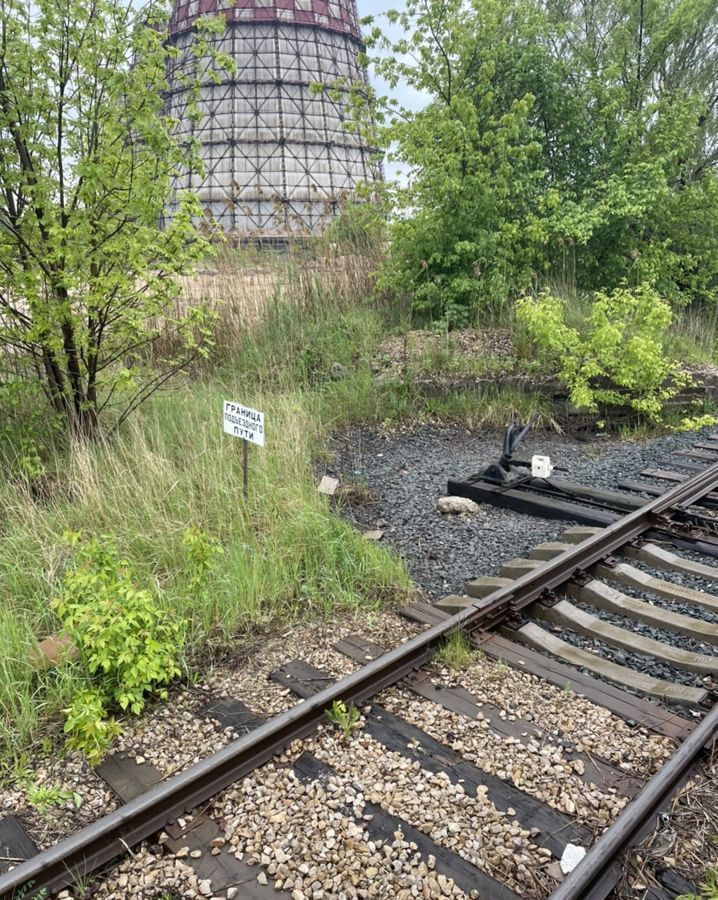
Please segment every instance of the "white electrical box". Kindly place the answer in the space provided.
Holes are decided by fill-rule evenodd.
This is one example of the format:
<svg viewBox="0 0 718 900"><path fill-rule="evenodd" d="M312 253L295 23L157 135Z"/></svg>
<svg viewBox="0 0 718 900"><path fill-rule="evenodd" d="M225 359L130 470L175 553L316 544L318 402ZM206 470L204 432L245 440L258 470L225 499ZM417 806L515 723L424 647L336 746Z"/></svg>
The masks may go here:
<svg viewBox="0 0 718 900"><path fill-rule="evenodd" d="M537 455L533 455L531 462L531 471L532 477L539 478L546 478L550 477L554 467L551 463L549 456Z"/></svg>

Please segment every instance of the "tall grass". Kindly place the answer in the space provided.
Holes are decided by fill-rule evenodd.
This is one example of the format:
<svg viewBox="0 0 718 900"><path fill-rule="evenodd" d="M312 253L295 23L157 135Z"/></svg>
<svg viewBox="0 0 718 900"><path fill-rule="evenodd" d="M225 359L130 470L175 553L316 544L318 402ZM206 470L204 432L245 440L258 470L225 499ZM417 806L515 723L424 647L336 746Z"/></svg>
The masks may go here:
<svg viewBox="0 0 718 900"><path fill-rule="evenodd" d="M506 424L507 404L527 415L534 401L526 396L506 398L496 391L433 399L423 398L410 378L379 383L372 375L369 361L387 331L387 318L368 301L376 259L331 253L324 257L260 257L266 293L256 299L258 262L252 258L250 276L241 270L247 261L227 253L194 289L209 292L217 312L217 346L213 363L148 401L109 443L76 444L47 459L42 492L28 479L13 477L0 483L0 752L9 759L53 727L85 676L77 663L68 662L47 672L37 672L28 660L30 647L59 628L48 606L68 561L67 531L111 536L160 605L188 621L185 665L191 671L206 653L215 653L267 626L342 609L368 608L405 595L410 585L404 565L376 544L366 541L334 514L325 498L317 494L313 465L330 430L358 421L377 423L435 416L468 422ZM266 412L266 447L250 451L250 497L243 501L240 443L221 431L222 400L237 399ZM189 525L197 526L221 542L223 554L202 597L191 594L182 537ZM183 303L198 299L186 290Z"/></svg>
<svg viewBox="0 0 718 900"><path fill-rule="evenodd" d="M30 647L59 628L48 606L69 558L65 531L111 536L160 604L188 621L186 666L190 669L203 654L220 649L269 624L349 608L370 607L405 594L410 584L404 566L380 547L363 539L332 512L325 497L318 495L312 466L325 434L349 413L335 416L327 391L344 389L328 375L333 362L347 367L348 378L361 369L381 331L380 317L362 302L369 289L370 261L262 257L265 273L242 271L243 260L221 258L213 275L198 275L195 289L211 291L218 318L216 351L212 366L150 400L109 444L76 444L45 459L44 490L39 494L31 480L13 476L0 483L0 750L6 758L16 754L58 721L84 676L77 664L69 662L47 672L36 672L29 659ZM240 443L221 432L222 400L236 398L266 411L267 446L250 450L250 501L243 502ZM191 596L182 536L189 525L196 525L221 541L223 555L202 598ZM198 300L186 287L183 304ZM262 294L257 286L271 282L271 289Z"/></svg>
<svg viewBox="0 0 718 900"><path fill-rule="evenodd" d="M240 444L221 432L222 398L237 396L237 384L231 380L208 379L189 384L169 395L155 398L110 446L75 445L61 461L65 489L48 503L40 504L19 487L3 491L5 515L0 556L0 741L8 748L21 748L38 733L40 721L55 715L71 696L74 671L71 664L38 676L27 657L33 643L58 628L47 606L69 555L62 534L68 530L111 535L167 610L188 620L188 665L210 645L221 647L271 622L365 605L373 606L405 592L409 584L404 568L381 548L365 540L331 512L325 499L316 493L311 458L322 430L314 405L300 392L282 394L256 393L250 399L267 413L267 447L250 453L250 498L243 502ZM224 552L203 598L189 595L182 535L193 523L221 541Z"/></svg>
<svg viewBox="0 0 718 900"><path fill-rule="evenodd" d="M284 253L260 252L225 246L195 274L181 280L182 289L174 310L179 316L189 306L203 306L218 317L215 332L215 359L233 355L260 323L265 323L271 309L281 307L289 318L312 317L329 297L332 307L349 308L365 300L373 291L373 274L381 263L382 253L379 247L370 248L363 254L347 254L342 247L323 242L310 249L298 247ZM167 350L159 340L155 350L160 353Z"/></svg>
<svg viewBox="0 0 718 900"><path fill-rule="evenodd" d="M715 363L718 350L718 311L713 307L704 308L686 307L678 310L667 338L668 349L677 359L687 363Z"/></svg>

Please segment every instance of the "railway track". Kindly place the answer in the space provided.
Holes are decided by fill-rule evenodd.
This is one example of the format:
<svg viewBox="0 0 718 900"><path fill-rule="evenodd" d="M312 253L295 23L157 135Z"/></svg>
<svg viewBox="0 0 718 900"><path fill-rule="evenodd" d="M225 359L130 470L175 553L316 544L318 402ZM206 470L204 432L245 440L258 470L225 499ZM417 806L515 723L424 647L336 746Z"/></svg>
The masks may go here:
<svg viewBox="0 0 718 900"><path fill-rule="evenodd" d="M714 678L718 672L718 596L690 584L718 583L718 568L696 558L718 556L714 511L718 494L718 443L707 442L680 459L701 460L697 469L661 470L669 489L662 491L650 482L635 483L628 493L584 490L587 514L572 519L586 524L567 528L561 540L536 546L527 559L509 561L500 576L470 581L463 596L442 598L437 604L412 603L399 612L425 629L388 652L362 635L347 635L334 647L359 666L340 680L301 659L290 660L272 672L272 679L302 701L266 721L238 701L217 702L208 713L240 735L213 755L169 778L131 759L111 757L98 769L123 805L39 854L17 820L0 819L0 840L10 861L24 860L0 876L0 898L46 896L95 872L158 834L165 848L196 868L200 896L254 897L277 896L266 874L290 897L399 896L388 888L358 894L351 876L349 894L330 877L299 886L283 874L290 851L284 849L238 859L250 838L233 839L222 811L241 780L268 763L290 769L294 805L315 791L346 794L345 801L334 805L337 821L352 823L348 839L360 846L389 846L388 862L408 868L418 891L404 896L552 897L556 900L606 897L620 879L619 855L653 833L657 819L718 733ZM627 746L632 731L663 750L663 762L654 772L636 770L587 750L584 740L565 741L560 728L541 726L541 692L564 691L568 703L605 711L603 720ZM437 649L458 629L490 660L498 661L537 694L538 716L509 715L484 684L439 681L431 664ZM381 780L385 764L419 771L423 790L453 790L451 831L418 827L377 790L374 799L358 775L348 781L354 743L359 760L367 747L366 777ZM481 725L481 736L511 749L520 764L509 773L479 755L473 738L451 740L463 721ZM328 728L323 742L314 734L337 701L363 710L361 729L342 742ZM659 660L674 678L645 674L602 654L602 646ZM562 786L575 797L539 795L537 774L525 775L537 754ZM563 858L569 844L589 851L562 881L543 872ZM456 830L477 828L476 816L489 818L478 845L467 840L457 853ZM639 633L645 625L676 638L666 641ZM492 842L492 834L508 841L513 858ZM563 517L571 518L555 495L566 489L549 485ZM593 828L587 798L596 803ZM635 621L639 631L613 623ZM651 900L672 896L655 889ZM663 570L665 579L645 572Z"/></svg>

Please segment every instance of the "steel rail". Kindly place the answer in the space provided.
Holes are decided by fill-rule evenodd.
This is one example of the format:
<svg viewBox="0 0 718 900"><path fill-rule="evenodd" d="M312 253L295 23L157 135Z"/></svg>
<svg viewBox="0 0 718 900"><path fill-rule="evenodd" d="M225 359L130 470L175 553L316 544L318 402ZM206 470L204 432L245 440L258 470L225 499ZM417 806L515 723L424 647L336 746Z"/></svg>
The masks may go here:
<svg viewBox="0 0 718 900"><path fill-rule="evenodd" d="M716 705L683 742L678 749L624 809L613 823L592 846L585 857L550 896L549 900L597 900L606 896L612 886L612 880L605 879L622 852L632 847L642 836L642 831L684 779L702 751L718 737L718 705Z"/></svg>
<svg viewBox="0 0 718 900"><path fill-rule="evenodd" d="M335 700L360 703L396 682L429 660L440 641L457 628L472 631L522 608L610 554L651 527L656 517L715 488L718 483L718 462L585 540L474 604L412 638L211 755L11 870L0 878L0 898L33 897L43 890L53 892L83 877L163 828L168 821L194 809L274 756L294 740L304 737L315 729Z"/></svg>

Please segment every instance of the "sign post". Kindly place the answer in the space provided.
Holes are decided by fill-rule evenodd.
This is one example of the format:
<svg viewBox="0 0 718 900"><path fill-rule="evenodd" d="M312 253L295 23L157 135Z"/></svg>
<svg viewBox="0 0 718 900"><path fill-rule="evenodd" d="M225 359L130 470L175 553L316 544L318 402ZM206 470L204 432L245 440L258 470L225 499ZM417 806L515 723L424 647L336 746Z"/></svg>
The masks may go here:
<svg viewBox="0 0 718 900"><path fill-rule="evenodd" d="M248 498L248 466L249 444L249 440L243 439L243 496L246 502Z"/></svg>
<svg viewBox="0 0 718 900"><path fill-rule="evenodd" d="M224 432L232 436L241 438L243 442L243 494L245 501L248 497L248 478L249 444L253 443L264 447L264 413L258 411L233 401L224 401L223 414L223 424Z"/></svg>

